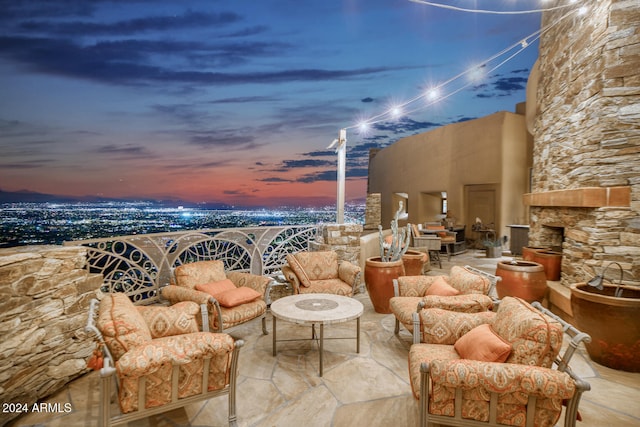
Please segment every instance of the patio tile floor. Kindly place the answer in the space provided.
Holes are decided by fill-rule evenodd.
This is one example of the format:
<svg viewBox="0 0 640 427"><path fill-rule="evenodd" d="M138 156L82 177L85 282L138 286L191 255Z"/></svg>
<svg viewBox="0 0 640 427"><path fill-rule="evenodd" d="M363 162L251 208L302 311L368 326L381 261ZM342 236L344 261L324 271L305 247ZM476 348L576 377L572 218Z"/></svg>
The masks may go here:
<svg viewBox="0 0 640 427"><path fill-rule="evenodd" d="M402 328L399 335L394 335L394 318L392 314L375 314L366 292L354 296L366 306L361 321L361 351L356 355L352 340L326 341L325 346L324 377L318 377L318 350L313 342L295 342L279 344L276 358L271 353L271 335L262 335L259 320L253 321L232 330L232 335L243 338L246 343L241 351L237 399L238 425L244 427L303 426L413 426L418 424L418 406L412 395L408 379L407 356L411 341L410 333ZM582 347L572 359L572 368L591 384L592 389L584 394L580 407L583 421L578 423L579 427L640 426L640 407L637 403L640 392L640 374L612 370L591 361ZM96 425L98 412L98 374L92 371L70 383L61 391L45 400L50 403L70 403L73 409L68 413L31 413L11 421L8 426L68 427ZM200 426L227 426L227 397L221 397L130 423L129 427ZM452 258L450 263L443 256L442 269L432 268L428 275L447 273L452 265L468 265L493 273L498 259L486 259L483 251L470 251ZM279 336L310 337L310 328L281 321L278 325ZM353 336L353 325L349 322L325 328L327 336ZM562 417L556 425L562 425Z"/></svg>

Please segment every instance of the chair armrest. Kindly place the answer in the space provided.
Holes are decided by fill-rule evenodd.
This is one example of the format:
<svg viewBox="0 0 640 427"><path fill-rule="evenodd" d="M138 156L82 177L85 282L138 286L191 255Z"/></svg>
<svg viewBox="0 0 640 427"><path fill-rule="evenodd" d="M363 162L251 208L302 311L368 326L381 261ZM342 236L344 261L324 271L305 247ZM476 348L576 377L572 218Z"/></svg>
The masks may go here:
<svg viewBox="0 0 640 427"><path fill-rule="evenodd" d="M298 294L299 293L299 289L301 285L299 280L297 276L293 270L287 265L284 265L281 270L283 275L288 282L292 285L294 294Z"/></svg>
<svg viewBox="0 0 640 427"><path fill-rule="evenodd" d="M399 296L420 297L424 296L427 290L438 277L444 277L448 282L448 276L402 276L397 278Z"/></svg>
<svg viewBox="0 0 640 427"><path fill-rule="evenodd" d="M475 313L485 311L489 311L493 309L493 301L489 296L480 294L462 294L464 295L447 296L430 295L423 297L420 308L438 308L451 311L470 313Z"/></svg>
<svg viewBox="0 0 640 427"><path fill-rule="evenodd" d="M535 366L493 362L485 362L461 359L455 360L446 360L436 359L429 363L428 370L432 382L441 386L470 390L480 388L490 392L502 394L509 393L522 393L544 398L563 399L570 399L576 391L576 382L568 373L549 368Z"/></svg>
<svg viewBox="0 0 640 427"><path fill-rule="evenodd" d="M351 285L355 292L356 287L359 285L361 273L361 268L358 266L348 261L342 261L338 266L338 275L341 280L350 285Z"/></svg>
<svg viewBox="0 0 640 427"><path fill-rule="evenodd" d="M216 300L210 294L197 290L175 285L168 285L161 288L162 297L168 300L173 304L183 301L192 301L198 304L207 304Z"/></svg>
<svg viewBox="0 0 640 427"><path fill-rule="evenodd" d="M438 308L421 309L413 314L414 324L414 343L440 344L453 345L463 335L477 326L487 323L492 323L497 313L488 311L477 313L463 313L446 310Z"/></svg>
<svg viewBox="0 0 640 427"><path fill-rule="evenodd" d="M180 286L172 285L167 285L161 289L162 297L168 300L172 305L184 301L192 301L200 304L201 310L201 318L199 321L203 331L208 332L209 330L209 314L218 318L218 326L217 331L222 333L222 315L219 303L215 298L208 293Z"/></svg>
<svg viewBox="0 0 640 427"><path fill-rule="evenodd" d="M271 280L269 277L261 276L243 272L227 271L226 274L227 278L231 280L237 287L245 286L253 289L263 295L263 298L266 299L266 294L267 286Z"/></svg>
<svg viewBox="0 0 640 427"><path fill-rule="evenodd" d="M197 359L206 358L224 357L230 359L230 354L234 348L234 340L230 335L226 334L203 332L160 338L153 340L147 344L139 346L125 353L116 363L118 376L122 378L127 377L136 378L152 374L166 364L175 365L181 365L190 363Z"/></svg>

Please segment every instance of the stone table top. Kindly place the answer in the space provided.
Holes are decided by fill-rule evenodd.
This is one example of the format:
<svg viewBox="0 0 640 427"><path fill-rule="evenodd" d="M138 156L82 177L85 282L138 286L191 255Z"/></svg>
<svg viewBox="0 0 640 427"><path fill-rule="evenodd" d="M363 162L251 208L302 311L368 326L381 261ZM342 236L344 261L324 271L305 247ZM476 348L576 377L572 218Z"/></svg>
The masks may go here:
<svg viewBox="0 0 640 427"><path fill-rule="evenodd" d="M363 304L353 298L331 294L300 294L281 298L273 302L270 308L273 315L279 319L301 324L317 323L326 324L346 322L357 318L361 316L363 312Z"/></svg>

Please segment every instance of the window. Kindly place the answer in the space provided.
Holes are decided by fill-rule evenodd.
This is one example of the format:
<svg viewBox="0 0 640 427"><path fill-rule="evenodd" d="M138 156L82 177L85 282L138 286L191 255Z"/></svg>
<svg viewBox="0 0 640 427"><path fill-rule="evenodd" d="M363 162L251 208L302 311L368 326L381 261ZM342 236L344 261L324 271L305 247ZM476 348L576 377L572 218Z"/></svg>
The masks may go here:
<svg viewBox="0 0 640 427"><path fill-rule="evenodd" d="M447 197L447 192L442 192L441 199L441 213L445 215L446 215L448 210Z"/></svg>

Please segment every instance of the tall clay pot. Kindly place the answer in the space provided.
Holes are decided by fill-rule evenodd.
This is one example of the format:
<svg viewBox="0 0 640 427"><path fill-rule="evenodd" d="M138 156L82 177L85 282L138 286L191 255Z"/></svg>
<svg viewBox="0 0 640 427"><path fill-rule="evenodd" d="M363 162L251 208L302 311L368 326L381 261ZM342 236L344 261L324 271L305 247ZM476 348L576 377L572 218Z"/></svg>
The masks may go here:
<svg viewBox="0 0 640 427"><path fill-rule="evenodd" d="M365 284L371 301L376 312L386 314L391 313L389 305L389 301L394 295L393 284L393 280L405 274L403 259L396 261L386 262L382 262L380 257L367 258L365 265Z"/></svg>
<svg viewBox="0 0 640 427"><path fill-rule="evenodd" d="M562 253L549 250L537 250L533 255L533 261L542 265L543 265L545 272L547 280L554 281L558 281L561 277L561 273Z"/></svg>
<svg viewBox="0 0 640 427"><path fill-rule="evenodd" d="M547 289L547 281L543 266L537 263L530 261L499 261L497 265L496 275L502 278L497 283L496 288L499 298L506 296L512 296L519 297L528 302L538 301L542 301L546 295Z"/></svg>
<svg viewBox="0 0 640 427"><path fill-rule="evenodd" d="M549 249L551 248L547 247L526 246L522 248L522 257L524 261L534 261L534 257L536 252L539 251L544 250L542 251L551 250Z"/></svg>
<svg viewBox="0 0 640 427"><path fill-rule="evenodd" d="M410 276L422 275L424 266L429 260L428 254L421 252L413 250L407 250L405 254L402 257L402 259L405 271L405 275Z"/></svg>
<svg viewBox="0 0 640 427"><path fill-rule="evenodd" d="M640 372L640 315L640 289L629 286L622 286L623 291L620 297L613 296L617 286L609 284L604 284L604 290L598 290L584 283L571 284L571 306L576 328L590 335L591 341L585 345L591 359L596 362L610 368L633 372Z"/></svg>

